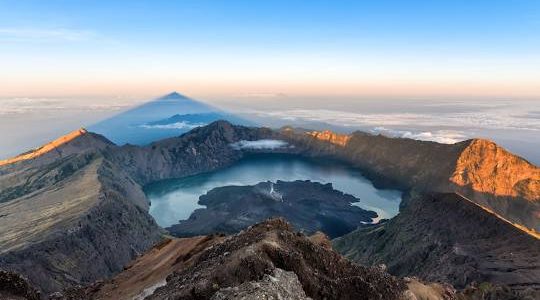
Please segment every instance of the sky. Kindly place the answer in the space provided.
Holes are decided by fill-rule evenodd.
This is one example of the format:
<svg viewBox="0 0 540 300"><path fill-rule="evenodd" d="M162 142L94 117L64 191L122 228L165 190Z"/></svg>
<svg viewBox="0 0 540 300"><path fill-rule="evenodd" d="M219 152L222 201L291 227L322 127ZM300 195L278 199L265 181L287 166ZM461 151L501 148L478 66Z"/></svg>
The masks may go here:
<svg viewBox="0 0 540 300"><path fill-rule="evenodd" d="M198 98L257 98L281 95L303 96L378 97L502 97L540 99L540 0L527 0L351 1L173 1L0 0L0 98L34 97L73 97L82 101L88 97L126 97L141 99L162 94L175 90Z"/></svg>

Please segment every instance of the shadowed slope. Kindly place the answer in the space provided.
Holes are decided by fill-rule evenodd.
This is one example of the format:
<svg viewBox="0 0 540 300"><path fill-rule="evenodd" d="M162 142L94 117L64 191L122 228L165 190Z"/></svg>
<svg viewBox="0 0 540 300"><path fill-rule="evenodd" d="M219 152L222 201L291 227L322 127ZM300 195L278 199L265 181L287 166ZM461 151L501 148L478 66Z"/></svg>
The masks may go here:
<svg viewBox="0 0 540 300"><path fill-rule="evenodd" d="M161 231L147 212L148 204L143 191L124 172L103 158L103 152L115 146L101 136L90 133L84 133L39 156L0 167L0 186L4 187L0 193L0 267L16 271L28 277L29 281L46 293L60 290L66 286L89 283L120 271L126 263L160 239Z"/></svg>
<svg viewBox="0 0 540 300"><path fill-rule="evenodd" d="M473 282L489 282L506 285L521 290L528 288L540 289L540 240L525 233L457 194L434 194L422 196L416 194L403 202L401 212L392 219L382 224L362 228L335 240L334 245L339 251L351 259L364 264L387 264L390 272L399 276L417 276L429 281L442 281L449 282L460 288Z"/></svg>

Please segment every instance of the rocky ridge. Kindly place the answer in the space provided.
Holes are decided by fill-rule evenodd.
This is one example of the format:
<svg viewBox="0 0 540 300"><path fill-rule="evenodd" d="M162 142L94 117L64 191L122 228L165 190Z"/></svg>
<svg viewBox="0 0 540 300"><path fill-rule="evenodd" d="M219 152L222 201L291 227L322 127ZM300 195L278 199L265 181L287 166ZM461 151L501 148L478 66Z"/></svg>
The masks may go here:
<svg viewBox="0 0 540 300"><path fill-rule="evenodd" d="M292 289L298 288L298 281L307 296L314 299L400 299L406 289L405 283L377 268L369 268L351 263L332 250L314 243L305 236L294 232L289 224L282 219L273 219L254 226L203 252L192 266L169 276L166 285L157 289L148 299L222 299L226 295L237 292L248 293L250 282L259 282L264 288L267 276L277 276L286 281ZM292 274L283 272L294 272L298 280ZM274 293L280 293L273 288ZM303 295L299 292L298 297Z"/></svg>
<svg viewBox="0 0 540 300"><path fill-rule="evenodd" d="M426 282L413 277L397 278L388 274L384 266L368 268L350 262L332 250L330 242L325 235L318 233L309 237L291 230L290 225L282 219L272 219L253 226L238 234L226 237L212 236L168 240L156 246L112 279L85 287L72 289L58 295L57 300L91 300L164 299L223 299L236 300L245 299L401 299L406 300L429 299L455 299L463 300L496 299L535 299L521 296L504 287L483 284L469 287L460 293L450 285L443 283Z"/></svg>
<svg viewBox="0 0 540 300"><path fill-rule="evenodd" d="M361 132L355 132L349 135L334 134L330 132L317 133L289 128L285 128L280 131L296 147L296 151L309 156L338 158L352 164L360 169L377 185L388 188L400 189L404 191L412 189L425 192L458 192L514 223L519 224L531 230L540 231L540 168L531 164L524 159L512 154L490 141L479 139L468 140L454 144L445 144L401 138L393 138Z"/></svg>
<svg viewBox="0 0 540 300"><path fill-rule="evenodd" d="M10 159L0 160L0 166L7 165L23 161L34 159L41 156L53 151L66 144L88 133L87 129L81 128L81 129L74 131L63 136L57 139L38 148L22 154Z"/></svg>
<svg viewBox="0 0 540 300"><path fill-rule="evenodd" d="M404 200L399 214L389 221L359 229L333 241L333 246L347 257L362 264L373 265L386 264L390 273L399 276L417 276L427 281L448 282L459 288L464 288L469 284L486 282L507 286L514 290L523 291L530 289L540 291L540 240L525 233L457 194L434 194L422 195L413 193Z"/></svg>
<svg viewBox="0 0 540 300"><path fill-rule="evenodd" d="M100 135L85 133L39 156L0 167L0 186L5 187L0 194L3 203L0 203L0 268L16 271L27 277L31 284L37 287L46 294L75 284L86 284L119 272L127 263L161 239L162 231L147 212L148 203L140 187L131 180L112 163L103 157L103 153L114 146Z"/></svg>
<svg viewBox="0 0 540 300"><path fill-rule="evenodd" d="M0 270L0 299L7 300L40 300L40 294L37 290L30 286L26 279L17 274L13 272L6 271Z"/></svg>

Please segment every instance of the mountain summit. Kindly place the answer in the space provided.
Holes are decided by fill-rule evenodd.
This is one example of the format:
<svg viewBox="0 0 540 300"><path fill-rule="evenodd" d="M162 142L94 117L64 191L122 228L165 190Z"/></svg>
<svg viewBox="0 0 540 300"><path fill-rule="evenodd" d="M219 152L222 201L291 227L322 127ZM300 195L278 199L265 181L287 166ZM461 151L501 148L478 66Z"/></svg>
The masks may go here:
<svg viewBox="0 0 540 300"><path fill-rule="evenodd" d="M78 154L83 153L90 149L103 149L108 146L113 145L111 142L99 135L88 131L84 128L80 128L64 135L54 140L39 147L26 152L11 158L0 160L0 167L20 163L32 164L35 166L44 162L48 162L74 154Z"/></svg>
<svg viewBox="0 0 540 300"><path fill-rule="evenodd" d="M189 100L189 98L188 97L181 94L175 91L172 92L156 99L157 100L178 100L185 99Z"/></svg>

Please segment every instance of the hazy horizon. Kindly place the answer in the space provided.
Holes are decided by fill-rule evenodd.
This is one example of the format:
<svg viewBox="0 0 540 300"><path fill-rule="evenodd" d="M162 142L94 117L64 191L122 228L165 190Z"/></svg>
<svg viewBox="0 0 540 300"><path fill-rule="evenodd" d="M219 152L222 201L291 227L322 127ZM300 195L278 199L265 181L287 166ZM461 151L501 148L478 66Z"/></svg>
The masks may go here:
<svg viewBox="0 0 540 300"><path fill-rule="evenodd" d="M471 138L486 138L491 139L540 166L540 139L536 138L540 132L540 102L533 100L499 99L458 99L402 98L395 99L336 97L295 97L281 95L259 95L246 98L206 99L191 98L252 120L261 125L275 127L287 125L299 126L314 129L328 129L344 132L360 130L376 134L381 133L389 136L402 137L446 143L452 143ZM90 101L70 101L71 98L21 98L5 102L0 108L0 134L4 137L0 142L0 159L9 157L39 146L68 132L81 127L88 127L100 121L157 98L149 99L103 98ZM171 111L170 115L184 113Z"/></svg>

